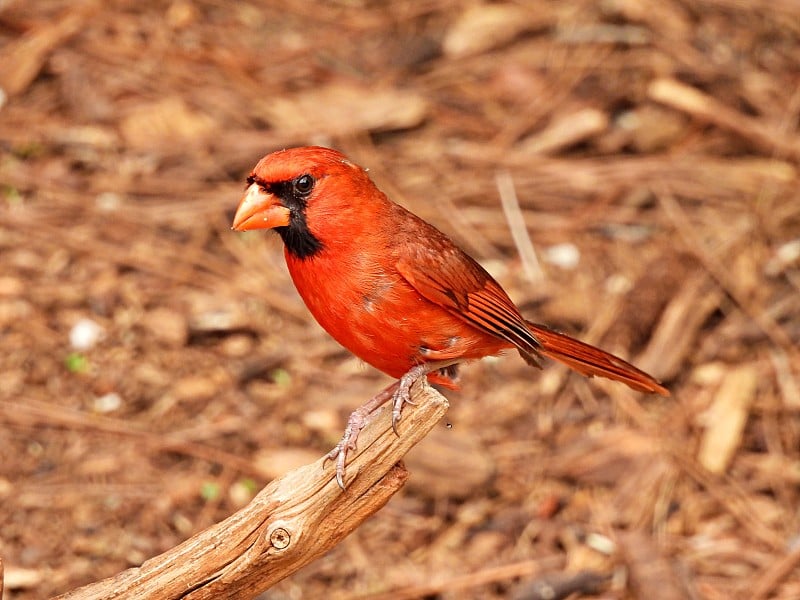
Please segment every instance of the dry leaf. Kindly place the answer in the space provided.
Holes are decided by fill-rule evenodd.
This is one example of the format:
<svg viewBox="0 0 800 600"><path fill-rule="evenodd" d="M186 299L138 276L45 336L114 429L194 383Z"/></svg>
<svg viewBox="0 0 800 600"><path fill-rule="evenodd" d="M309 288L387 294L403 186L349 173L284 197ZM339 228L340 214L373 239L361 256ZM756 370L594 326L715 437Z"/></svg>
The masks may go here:
<svg viewBox="0 0 800 600"><path fill-rule="evenodd" d="M438 498L466 498L487 486L493 477L496 467L487 450L472 432L461 432L437 427L406 456L405 462L413 476L409 479L408 488L427 497Z"/></svg>
<svg viewBox="0 0 800 600"><path fill-rule="evenodd" d="M445 54L454 57L473 55L499 46L511 40L524 31L543 26L545 20L532 20L532 13L516 5L504 4L490 4L488 5L477 5L466 10L447 32L443 44Z"/></svg>
<svg viewBox="0 0 800 600"><path fill-rule="evenodd" d="M0 88L6 95L11 96L23 93L38 75L51 52L58 46L80 31L85 22L91 15L96 7L95 2L88 2L76 10L66 10L63 17L51 23L48 23L29 32L23 36L6 45L0 53Z"/></svg>
<svg viewBox="0 0 800 600"><path fill-rule="evenodd" d="M311 90L289 97L275 97L262 107L266 117L276 130L288 137L295 135L314 136L328 135L333 136L369 131L382 131L404 129L417 126L422 122L428 111L427 102L416 93L388 88L377 89L357 84L344 83Z"/></svg>
<svg viewBox="0 0 800 600"><path fill-rule="evenodd" d="M266 479L274 479L302 466L312 463L318 460L320 456L320 452L305 448L272 448L259 451L255 456L253 461L256 468Z"/></svg>
<svg viewBox="0 0 800 600"><path fill-rule="evenodd" d="M123 137L128 144L135 147L144 148L161 145L173 144L177 141L183 142L201 139L207 137L214 128L214 122L212 118L192 109L179 97L170 97L153 103L138 106L120 122L120 126Z"/></svg>
<svg viewBox="0 0 800 600"><path fill-rule="evenodd" d="M680 579L674 569L669 558L662 553L653 541L652 537L637 530L619 535L617 539L625 561L630 571L631 585L637 598L657 598L667 600L687 598L685 592L680 583Z"/></svg>

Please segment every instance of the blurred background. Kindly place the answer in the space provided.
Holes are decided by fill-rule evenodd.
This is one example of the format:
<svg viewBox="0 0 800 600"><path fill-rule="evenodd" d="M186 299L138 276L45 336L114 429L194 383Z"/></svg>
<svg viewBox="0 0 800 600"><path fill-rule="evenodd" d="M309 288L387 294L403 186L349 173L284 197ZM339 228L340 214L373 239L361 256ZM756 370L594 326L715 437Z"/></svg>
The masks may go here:
<svg viewBox="0 0 800 600"><path fill-rule="evenodd" d="M312 143L335 146L366 168L384 191L449 234L497 277L527 316L620 354L666 382L673 398L639 395L618 384L583 379L551 364L538 373L514 355L469 365L446 418L407 458L411 481L390 503L331 553L264 594L263 598L800 598L800 178L800 4L791 0L547 0L488 3L447 0L292 2L285 0L44 1L1 0L0 11L0 542L8 599L43 598L140 564L245 505L265 483L295 466L314 461L338 441L350 411L390 382L333 343L306 312L287 275L277 235L231 233L230 222L250 169L269 150Z"/></svg>

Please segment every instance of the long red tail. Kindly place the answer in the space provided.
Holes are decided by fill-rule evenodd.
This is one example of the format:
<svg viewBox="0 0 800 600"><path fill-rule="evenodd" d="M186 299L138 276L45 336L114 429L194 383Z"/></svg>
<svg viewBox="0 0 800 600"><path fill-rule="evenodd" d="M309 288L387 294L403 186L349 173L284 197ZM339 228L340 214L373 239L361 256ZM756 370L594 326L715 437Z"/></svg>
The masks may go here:
<svg viewBox="0 0 800 600"><path fill-rule="evenodd" d="M587 377L598 376L619 381L638 391L647 392L653 392L667 397L671 393L650 375L614 355L538 324L527 322L528 326L542 346L538 349L539 353L562 363Z"/></svg>

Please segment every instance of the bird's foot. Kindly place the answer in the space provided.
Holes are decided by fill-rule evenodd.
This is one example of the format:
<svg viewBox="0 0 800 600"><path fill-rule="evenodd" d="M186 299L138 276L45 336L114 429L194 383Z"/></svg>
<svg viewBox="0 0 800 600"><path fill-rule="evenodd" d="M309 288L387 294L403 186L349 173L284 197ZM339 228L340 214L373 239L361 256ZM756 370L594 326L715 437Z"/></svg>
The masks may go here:
<svg viewBox="0 0 800 600"><path fill-rule="evenodd" d="M399 436L398 425L405 404L414 404L410 397L410 392L414 384L432 372L449 367L457 363L457 359L425 363L414 366L396 382L390 385L353 412L350 416L343 436L337 445L326 455L324 463L329 460L335 461L336 469L336 481L342 490L346 489L345 480L345 469L348 453L356 450L358 436L368 422L371 415L391 398L392 402L392 427L395 434Z"/></svg>
<svg viewBox="0 0 800 600"><path fill-rule="evenodd" d="M423 363L413 367L405 374L400 378L397 388L392 397L393 402L392 407L392 429L399 438L398 425L402 415L402 410L405 404L415 404L410 398L410 391L414 384L420 379L426 376L432 370L429 363Z"/></svg>
<svg viewBox="0 0 800 600"><path fill-rule="evenodd" d="M357 440L360 433L369 421L369 417L393 395L399 383L393 383L356 410L350 416L344 434L339 442L326 456L323 465L329 460L335 461L336 469L336 481L341 489L345 491L345 466L348 453L357 449Z"/></svg>
<svg viewBox="0 0 800 600"><path fill-rule="evenodd" d="M336 479L340 488L344 491L345 464L348 452L353 451L357 449L357 439L360 432L367 423L368 414L360 409L356 409L350 416L343 436L339 442L325 457L325 463L328 460L335 461L336 469Z"/></svg>
<svg viewBox="0 0 800 600"><path fill-rule="evenodd" d="M399 436L398 425L402 415L402 410L405 404L415 404L410 398L411 389L418 381L426 377L433 372L448 369L455 369L455 365L461 360L457 358L419 364L413 367L401 377L399 381L392 397L393 401L392 416L392 428L395 434Z"/></svg>

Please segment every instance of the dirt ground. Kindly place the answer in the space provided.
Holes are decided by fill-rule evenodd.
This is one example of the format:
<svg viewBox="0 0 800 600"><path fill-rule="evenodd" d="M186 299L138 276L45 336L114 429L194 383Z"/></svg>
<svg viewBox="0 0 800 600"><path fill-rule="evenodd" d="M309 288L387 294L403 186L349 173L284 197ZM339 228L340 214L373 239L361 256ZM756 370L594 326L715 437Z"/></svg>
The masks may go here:
<svg viewBox="0 0 800 600"><path fill-rule="evenodd" d="M551 364L539 373L512 355L467 366L446 418L407 458L411 481L389 504L328 555L265 593L262 598L664 598L800 598L800 27L800 4L791 0L648 0L477 2L344 0L313 4L283 0L45 1L0 1L0 553L5 569L5 599L44 598L135 566L237 510L274 476L316 459L339 439L348 413L390 381L343 351L309 318L286 273L278 236L230 232L230 220L250 169L263 153L310 142L335 146L366 167L384 191L451 235L497 277L526 315L629 358L665 382L673 397L646 396L609 382L587 380ZM498 185L513 185L522 215L501 203Z"/></svg>

